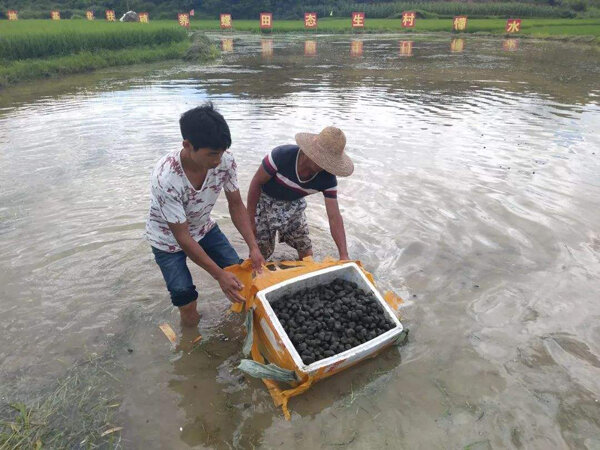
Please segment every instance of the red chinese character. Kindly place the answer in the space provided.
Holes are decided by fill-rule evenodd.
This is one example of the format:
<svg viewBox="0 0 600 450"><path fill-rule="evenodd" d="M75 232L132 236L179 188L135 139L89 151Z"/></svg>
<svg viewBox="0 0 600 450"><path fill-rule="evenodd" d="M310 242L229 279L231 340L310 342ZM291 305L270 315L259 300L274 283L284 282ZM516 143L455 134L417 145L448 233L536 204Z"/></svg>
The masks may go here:
<svg viewBox="0 0 600 450"><path fill-rule="evenodd" d="M52 11L51 12L51 19L54 20L59 20L61 19L59 11L54 10Z"/></svg>
<svg viewBox="0 0 600 450"><path fill-rule="evenodd" d="M317 14L316 12L312 12L310 13L305 13L304 18L304 20L305 28L312 29L317 28Z"/></svg>
<svg viewBox="0 0 600 450"><path fill-rule="evenodd" d="M260 13L260 28L263 29L271 29L272 27L272 13Z"/></svg>
<svg viewBox="0 0 600 450"><path fill-rule="evenodd" d="M232 19L231 14L220 14L220 28L223 29L228 29L232 28Z"/></svg>
<svg viewBox="0 0 600 450"><path fill-rule="evenodd" d="M177 22L183 27L189 28L190 26L190 16L186 13L181 13L177 14Z"/></svg>
<svg viewBox="0 0 600 450"><path fill-rule="evenodd" d="M453 30L456 31L465 31L467 26L467 16L455 16L453 20Z"/></svg>
<svg viewBox="0 0 600 450"><path fill-rule="evenodd" d="M506 24L505 31L508 33L515 33L520 31L521 27L521 19L508 19Z"/></svg>
<svg viewBox="0 0 600 450"><path fill-rule="evenodd" d="M402 15L402 27L407 28L412 28L415 26L415 22L416 14L415 12L403 12Z"/></svg>
<svg viewBox="0 0 600 450"><path fill-rule="evenodd" d="M352 15L352 27L355 28L364 28L365 24L365 13L363 12L353 12Z"/></svg>
<svg viewBox="0 0 600 450"><path fill-rule="evenodd" d="M86 18L89 22L90 21L94 20L94 12L90 10L87 10L86 13Z"/></svg>
<svg viewBox="0 0 600 450"><path fill-rule="evenodd" d="M7 13L7 17L9 21L17 21L18 19L18 15L17 11L13 10L8 10Z"/></svg>
<svg viewBox="0 0 600 450"><path fill-rule="evenodd" d="M115 13L114 10L107 10L105 11L106 19L107 21L111 21L112 22L116 21Z"/></svg>
<svg viewBox="0 0 600 450"><path fill-rule="evenodd" d="M141 23L149 23L149 13L145 12L140 12L138 15L140 24Z"/></svg>

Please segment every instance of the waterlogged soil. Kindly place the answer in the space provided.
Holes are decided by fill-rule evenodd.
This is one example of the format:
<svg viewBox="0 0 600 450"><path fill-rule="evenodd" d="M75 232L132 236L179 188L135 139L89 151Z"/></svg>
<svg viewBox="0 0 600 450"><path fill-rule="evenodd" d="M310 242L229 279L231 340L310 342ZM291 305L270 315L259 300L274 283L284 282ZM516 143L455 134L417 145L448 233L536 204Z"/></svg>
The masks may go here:
<svg viewBox="0 0 600 450"><path fill-rule="evenodd" d="M113 414L103 430L124 427L112 433L114 445L129 448L425 448L595 449L600 445L600 133L600 52L593 46L519 39L412 35L411 45L395 36L247 36L227 34L212 36L225 51L221 60L209 67L169 62L20 85L0 92L0 400L35 402L56 388L73 367L91 358L99 364L112 354L115 360L88 387L98 393L84 398L109 399ZM265 153L278 144L292 143L296 131L318 131L329 123L343 128L357 171L339 182L339 201L346 228L350 256L361 260L383 290L393 289L404 298L403 325L411 330L409 342L319 383L289 402L293 420L287 423L260 381L245 378L236 368L242 356L243 318L228 312L228 302L210 277L191 266L200 295L201 330L180 332L161 275L142 236L149 200L149 176L156 159L179 146L178 114L206 100L213 100L230 122L242 196ZM321 195L310 196L307 212L316 259L336 254ZM212 215L242 256L246 252L222 197ZM157 327L166 321L179 333L179 343L173 346ZM275 258L294 258L294 252L281 243ZM201 332L201 345L191 345Z"/></svg>

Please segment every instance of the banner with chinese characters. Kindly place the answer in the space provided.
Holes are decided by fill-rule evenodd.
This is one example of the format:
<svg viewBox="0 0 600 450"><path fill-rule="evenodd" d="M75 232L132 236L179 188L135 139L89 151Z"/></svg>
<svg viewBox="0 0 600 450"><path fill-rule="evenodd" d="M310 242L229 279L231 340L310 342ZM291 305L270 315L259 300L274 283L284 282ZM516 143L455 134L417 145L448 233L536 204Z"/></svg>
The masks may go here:
<svg viewBox="0 0 600 450"><path fill-rule="evenodd" d="M362 56L363 52L363 41L359 40L355 40L351 41L351 46L350 53L352 57L358 57Z"/></svg>
<svg viewBox="0 0 600 450"><path fill-rule="evenodd" d="M508 33L516 33L520 31L521 29L521 19L508 19L506 24L505 31Z"/></svg>
<svg viewBox="0 0 600 450"><path fill-rule="evenodd" d="M86 19L89 21L93 21L95 19L94 12L90 10L87 10L86 13Z"/></svg>
<svg viewBox="0 0 600 450"><path fill-rule="evenodd" d="M317 21L318 21L316 12L306 12L304 15L304 24L306 29L316 29L317 27Z"/></svg>
<svg viewBox="0 0 600 450"><path fill-rule="evenodd" d="M260 13L260 18L259 16L260 24L260 29L264 30L265 29L272 29L272 13Z"/></svg>
<svg viewBox="0 0 600 450"><path fill-rule="evenodd" d="M106 10L105 13L106 20L110 22L115 22L116 20L115 11L113 10Z"/></svg>
<svg viewBox="0 0 600 450"><path fill-rule="evenodd" d="M232 27L232 18L231 14L220 14L220 28L223 29L231 29Z"/></svg>
<svg viewBox="0 0 600 450"><path fill-rule="evenodd" d="M61 20L60 12L55 10L54 10L50 12L51 20Z"/></svg>
<svg viewBox="0 0 600 450"><path fill-rule="evenodd" d="M413 55L412 51L413 43L412 41L400 41L399 46L399 55L403 57L409 57Z"/></svg>
<svg viewBox="0 0 600 450"><path fill-rule="evenodd" d="M304 55L307 56L315 56L317 52L317 42L313 40L306 40L305 42L304 51Z"/></svg>
<svg viewBox="0 0 600 450"><path fill-rule="evenodd" d="M518 39L505 39L503 42L503 50L509 52L518 50L518 47L519 43Z"/></svg>
<svg viewBox="0 0 600 450"><path fill-rule="evenodd" d="M365 24L365 13L363 12L353 12L352 15L352 28L364 28Z"/></svg>
<svg viewBox="0 0 600 450"><path fill-rule="evenodd" d="M17 21L18 19L18 12L15 10L8 10L7 13L7 17L9 21Z"/></svg>
<svg viewBox="0 0 600 450"><path fill-rule="evenodd" d="M466 16L455 16L453 20L453 31L465 31L467 27L467 21L468 17Z"/></svg>
<svg viewBox="0 0 600 450"><path fill-rule="evenodd" d="M149 13L145 12L140 12L138 15L140 24L141 23L149 23Z"/></svg>
<svg viewBox="0 0 600 450"><path fill-rule="evenodd" d="M233 52L233 39L231 38L223 38L221 41L222 47L222 51L225 52Z"/></svg>
<svg viewBox="0 0 600 450"><path fill-rule="evenodd" d="M189 14L187 13L179 13L178 16L178 21L179 25L184 27L188 28L190 27L190 23Z"/></svg>
<svg viewBox="0 0 600 450"><path fill-rule="evenodd" d="M273 54L273 40L271 39L262 39L261 42L261 48L262 56L265 57L271 57Z"/></svg>
<svg viewBox="0 0 600 450"><path fill-rule="evenodd" d="M465 43L464 39L460 38L456 38L451 40L450 48L451 52L455 53L459 53L463 52Z"/></svg>
<svg viewBox="0 0 600 450"><path fill-rule="evenodd" d="M405 28L414 28L415 26L416 12L412 11L408 11L410 12L403 12L402 15L402 27Z"/></svg>

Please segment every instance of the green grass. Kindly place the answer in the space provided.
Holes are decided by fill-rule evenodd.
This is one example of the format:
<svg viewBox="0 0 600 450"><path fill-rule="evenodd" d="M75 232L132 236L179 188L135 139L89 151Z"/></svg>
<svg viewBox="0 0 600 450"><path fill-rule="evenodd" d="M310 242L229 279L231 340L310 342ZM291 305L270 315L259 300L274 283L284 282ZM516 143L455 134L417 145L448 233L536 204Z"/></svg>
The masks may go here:
<svg viewBox="0 0 600 450"><path fill-rule="evenodd" d="M62 56L80 52L104 50L119 50L131 47L161 45L185 41L187 37L187 31L175 23L161 22L146 24L137 23L70 21L55 22L48 20L24 20L14 22L0 21L0 61L8 61L55 56Z"/></svg>
<svg viewBox="0 0 600 450"><path fill-rule="evenodd" d="M115 413L120 405L114 386L118 380L110 371L121 371L112 357L102 357L92 356L86 361L70 369L65 376L46 392L39 396L38 400L26 403L19 401L8 404L0 404L0 450L55 448L120 448L120 428L114 422Z"/></svg>
<svg viewBox="0 0 600 450"><path fill-rule="evenodd" d="M455 15L465 15L482 18L495 16L507 18L511 16L526 17L574 17L575 12L570 10L567 6L555 7L548 5L535 4L527 2L484 2L431 1L421 2L391 2L381 3L339 4L335 8L318 6L318 2L312 10L316 11L321 17L327 16L332 8L336 17L347 17L354 11L364 11L367 17L376 18L390 18L399 15L404 11L418 11L427 18L444 17L451 17Z"/></svg>
<svg viewBox="0 0 600 450"><path fill-rule="evenodd" d="M537 36L591 36L600 37L600 19L523 19L521 34ZM364 32L452 32L452 19L417 19L415 28L411 30L402 28L400 19L371 19L367 17ZM466 33L481 32L496 34L504 34L506 19L469 19ZM318 33L352 33L350 18L326 18L319 20ZM305 31L302 20L273 20L273 32L301 32ZM258 20L234 20L234 31L242 31L259 32ZM213 31L219 30L219 20L194 20L191 27L196 30Z"/></svg>
<svg viewBox="0 0 600 450"><path fill-rule="evenodd" d="M190 46L189 41L149 47L137 47L120 50L114 50L86 51L66 56L43 59L31 59L13 62L0 66L0 88L19 82L41 78L79 73L107 67L153 62L162 60L182 58Z"/></svg>
<svg viewBox="0 0 600 450"><path fill-rule="evenodd" d="M215 58L218 54L215 47L206 39L189 40L189 31L179 26L176 21L156 21L149 24L96 21L66 20L58 22L47 20L20 20L16 22L0 21L0 88L22 81L84 72L106 67L151 62L168 59L176 59L186 57L192 61L199 62Z"/></svg>

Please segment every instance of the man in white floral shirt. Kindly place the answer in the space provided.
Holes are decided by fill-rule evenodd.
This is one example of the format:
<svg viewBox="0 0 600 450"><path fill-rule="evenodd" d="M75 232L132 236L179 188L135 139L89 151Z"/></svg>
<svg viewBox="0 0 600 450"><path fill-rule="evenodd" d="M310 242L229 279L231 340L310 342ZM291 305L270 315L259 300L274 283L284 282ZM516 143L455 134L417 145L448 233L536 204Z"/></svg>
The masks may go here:
<svg viewBox="0 0 600 450"><path fill-rule="evenodd" d="M208 272L218 283L229 300L236 303L244 301L239 292L243 286L236 276L222 269L242 261L210 215L212 209L222 189L224 189L233 223L246 241L254 269L260 271L264 261L254 237L245 206L241 198L238 185L235 160L231 152L227 150L231 145L230 130L223 116L209 104L186 111L180 118L180 127L183 139L183 148L166 155L158 161L151 178L151 204L146 226L146 236L165 280L173 305L179 308L182 324L189 326L197 326L200 317L197 311L198 294L186 263L187 257Z"/></svg>

